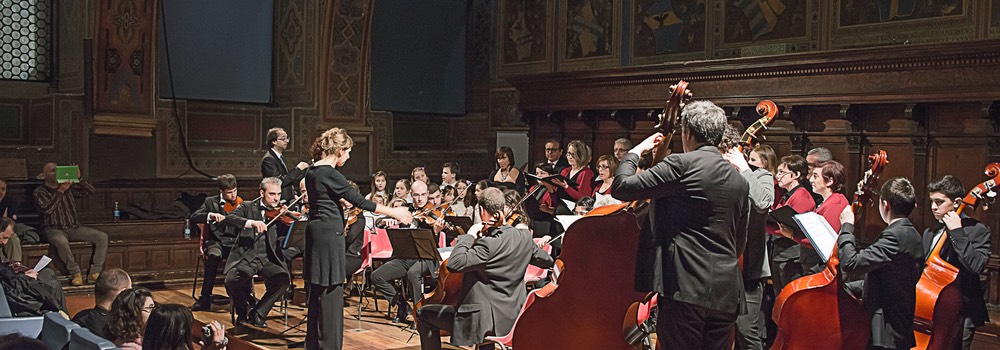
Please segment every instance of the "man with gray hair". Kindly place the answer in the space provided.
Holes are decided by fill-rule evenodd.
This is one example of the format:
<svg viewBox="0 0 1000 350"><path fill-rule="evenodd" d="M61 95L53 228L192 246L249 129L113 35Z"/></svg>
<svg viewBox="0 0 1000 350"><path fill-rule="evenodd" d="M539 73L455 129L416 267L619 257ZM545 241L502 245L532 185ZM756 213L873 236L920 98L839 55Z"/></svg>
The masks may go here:
<svg viewBox="0 0 1000 350"><path fill-rule="evenodd" d="M627 138L620 138L615 140L613 146L614 155L620 163L627 153L632 147L633 149L633 144L631 140Z"/></svg>
<svg viewBox="0 0 1000 350"><path fill-rule="evenodd" d="M637 287L657 291L660 297L657 327L658 341L664 349L728 349L731 345L730 341L737 317L744 308L744 290L737 261L745 246L749 209L749 186L734 166L725 160L717 147L727 127L725 112L709 101L697 101L686 105L681 114L680 139L684 153L674 153L640 173L635 172L641 156L655 148L664 139L660 132L652 135L628 152L619 166L611 191L613 196L624 201L651 199L652 237L640 237L640 256L635 268L637 276L652 276L652 280L637 281ZM661 261L658 270L654 261Z"/></svg>
<svg viewBox="0 0 1000 350"><path fill-rule="evenodd" d="M282 192L282 180L276 177L263 178L260 187L261 199L253 201L245 201L237 208L225 216L224 223L235 227L241 230L228 257L224 270L226 276L225 283L227 292L232 300L234 312L237 316L236 325L248 323L256 327L266 328L265 319L274 304L286 290L290 282L285 262L278 253L278 243L275 225L267 225L263 211L280 206ZM250 295L254 275L264 276L266 291L254 308L248 311Z"/></svg>
<svg viewBox="0 0 1000 350"><path fill-rule="evenodd" d="M824 147L817 147L808 151L806 158L806 160L809 166L810 173L814 167L815 168L825 162L833 160L832 154L830 150Z"/></svg>

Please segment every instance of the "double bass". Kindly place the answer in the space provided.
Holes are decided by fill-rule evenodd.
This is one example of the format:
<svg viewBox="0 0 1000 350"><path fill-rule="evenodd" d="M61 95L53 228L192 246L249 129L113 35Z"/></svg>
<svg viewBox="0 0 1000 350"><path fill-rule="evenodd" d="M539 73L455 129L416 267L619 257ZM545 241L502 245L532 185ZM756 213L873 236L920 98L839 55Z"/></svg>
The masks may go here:
<svg viewBox="0 0 1000 350"><path fill-rule="evenodd" d="M772 100L762 100L756 107L756 111L761 117L747 128L740 138L738 145L740 151L749 160L750 154L762 138L763 139L762 131L767 129L769 124L773 121L778 111L777 105Z"/></svg>
<svg viewBox="0 0 1000 350"><path fill-rule="evenodd" d="M926 264L916 288L916 302L914 318L914 334L916 342L914 349L953 349L961 337L962 322L960 312L963 302L958 278L959 268L945 261L940 252L947 238L947 229L928 255ZM960 214L967 208L975 208L982 200L993 199L987 196L1000 181L1000 163L992 163L986 166L985 173L990 179L974 187L958 204L955 214Z"/></svg>
<svg viewBox="0 0 1000 350"><path fill-rule="evenodd" d="M641 233L639 224L648 225L648 220L640 219L649 206L642 202L633 202L596 208L566 229L560 258L555 263L562 268L557 284L551 283L535 293L536 299L522 311L513 334L512 347L519 349L631 349L634 345L628 340L635 326L634 307L644 301L653 287L634 274L640 255L645 255L648 244L640 245L640 240L652 240L652 232ZM686 82L682 81L671 87L671 94L666 107L659 116L658 131L663 134L663 140L653 152L654 163L659 162L669 153L669 144L683 104L691 95Z"/></svg>
<svg viewBox="0 0 1000 350"><path fill-rule="evenodd" d="M791 282L783 289L776 299L772 314L778 330L772 349L777 350L811 349L816 350L865 349L871 336L871 318L860 302L848 293L845 288L845 283L839 273L839 259L835 245L824 270L818 273L802 277ZM871 164L859 183L852 204L852 209L857 216L867 203L873 201L879 178L884 167L888 163L885 151L879 150L867 158Z"/></svg>

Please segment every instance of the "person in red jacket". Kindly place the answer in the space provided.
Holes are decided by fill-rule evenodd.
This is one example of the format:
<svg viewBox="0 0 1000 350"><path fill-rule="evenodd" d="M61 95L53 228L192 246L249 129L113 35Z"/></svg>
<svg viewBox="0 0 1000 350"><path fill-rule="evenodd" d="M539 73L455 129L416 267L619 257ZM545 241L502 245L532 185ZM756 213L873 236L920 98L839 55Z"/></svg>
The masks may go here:
<svg viewBox="0 0 1000 350"><path fill-rule="evenodd" d="M803 157L796 155L783 156L778 164L775 179L777 188L783 191L783 195L776 197L772 210L787 206L800 213L813 211L816 205L810 192L804 185L808 176L808 165ZM771 262L772 279L777 294L786 284L802 275L799 250L795 241L782 235L777 223L769 222L766 231L771 234L769 250Z"/></svg>
<svg viewBox="0 0 1000 350"><path fill-rule="evenodd" d="M568 143L566 156L570 166L562 170L561 174L567 178L574 181L578 186L574 187L569 185L565 182L558 180L552 181L557 185L562 188L559 192L559 197L575 203L578 199L592 195L596 176L594 172L589 166L591 159L591 148L579 140L574 140Z"/></svg>
<svg viewBox="0 0 1000 350"><path fill-rule="evenodd" d="M812 169L809 179L814 192L823 198L822 203L818 205L814 212L824 218L835 232L839 232L841 227L840 215L846 207L850 205L849 200L842 194L846 180L846 171L843 165L835 161L827 161ZM821 258L807 238L803 237L794 238L800 243L800 259L804 275L813 274L821 271L825 265ZM782 231L787 237L792 232L785 227Z"/></svg>

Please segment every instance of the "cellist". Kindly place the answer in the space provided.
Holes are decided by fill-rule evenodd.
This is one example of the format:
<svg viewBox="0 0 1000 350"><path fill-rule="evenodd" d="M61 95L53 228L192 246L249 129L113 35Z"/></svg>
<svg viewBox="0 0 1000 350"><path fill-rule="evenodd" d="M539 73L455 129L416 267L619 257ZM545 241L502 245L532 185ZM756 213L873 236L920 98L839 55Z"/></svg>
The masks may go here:
<svg viewBox="0 0 1000 350"><path fill-rule="evenodd" d="M190 224L208 224L209 234L205 236L202 244L205 258L205 265L201 295L191 307L192 311L202 311L210 309L212 291L215 285L217 274L223 258L228 256L235 243L239 232L237 228L222 224L226 214L238 207L243 201L237 194L237 180L232 174L224 174L216 177L220 195L207 197L202 206L191 215Z"/></svg>
<svg viewBox="0 0 1000 350"><path fill-rule="evenodd" d="M923 232L923 248L925 254L929 254L947 228L947 240L944 244L940 254L948 262L959 269L958 277L962 296L962 306L960 312L962 323L962 349L970 349L976 327L985 323L989 319L978 274L984 270L991 252L991 232L990 228L965 214L956 214L956 209L967 191L958 179L950 175L945 176L930 183L927 188L930 201L930 208L935 219L935 223Z"/></svg>
<svg viewBox="0 0 1000 350"><path fill-rule="evenodd" d="M859 250L855 243L854 228L855 216L852 206L845 207L840 216L841 228L837 243L839 250L838 256L843 273L865 274L864 280L848 283L848 287L856 296L858 290L863 290L860 296L866 309L871 313L871 332L870 345L875 349L909 349L915 345L913 330L915 303L915 288L923 270L924 258L920 235L913 226L908 217L915 207L916 201L915 191L909 180L897 176L885 182L880 189L878 207L881 218L888 225L870 246Z"/></svg>
<svg viewBox="0 0 1000 350"><path fill-rule="evenodd" d="M498 188L486 188L479 198L479 215L484 223L495 222L500 226L486 231L477 237L470 235L460 235L446 264L448 271L465 273L459 294L460 305L431 304L421 307L416 314L419 319L418 328L422 349L441 349L440 330L452 330L451 343L458 346L479 345L488 335L505 335L510 332L518 314L525 301L524 275L529 264L548 269L553 263L552 258L534 244L529 231L506 225L504 213L507 203L504 195ZM490 343L478 349L492 349L494 344Z"/></svg>
<svg viewBox="0 0 1000 350"><path fill-rule="evenodd" d="M725 111L708 101L696 101L685 106L681 113L680 137L684 152L672 154L640 173L635 173L641 156L661 143L665 135L656 133L629 151L618 168L612 188L612 196L625 201L652 199L650 212L654 242L640 241L640 245L656 244L663 264L658 270L654 264L636 266L637 273L653 270L654 290L659 293L657 332L660 347L666 349L727 349L737 316L745 305L743 287L737 261L745 245L749 207L749 185L734 167L723 158L717 147L727 127Z"/></svg>

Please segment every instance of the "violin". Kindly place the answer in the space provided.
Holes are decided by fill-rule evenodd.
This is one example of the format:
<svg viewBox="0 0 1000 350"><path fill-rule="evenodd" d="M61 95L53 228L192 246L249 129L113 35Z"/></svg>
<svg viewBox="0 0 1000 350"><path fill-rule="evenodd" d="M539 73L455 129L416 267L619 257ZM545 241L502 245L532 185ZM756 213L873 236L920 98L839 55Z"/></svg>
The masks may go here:
<svg viewBox="0 0 1000 350"><path fill-rule="evenodd" d="M772 317L779 329L772 350L809 349L815 350L828 349L865 349L871 336L871 317L859 301L849 294L844 287L845 283L839 273L839 259L835 245L824 270L818 273L802 277L791 282L779 293L773 308ZM852 210L858 215L866 204L874 200L878 181L885 166L888 162L886 152L881 149L868 157L871 165L858 184L852 204Z"/></svg>
<svg viewBox="0 0 1000 350"><path fill-rule="evenodd" d="M928 255L927 262L916 287L916 302L913 328L916 342L914 349L953 349L961 337L961 326L960 311L962 303L961 287L958 278L959 268L945 261L940 253L947 239L946 228L941 237ZM965 197L960 200L956 213L960 215L965 208L974 208L982 202L987 210L986 202L995 199L994 189L1000 181L1000 163L991 163L985 167L985 173L990 179L971 189Z"/></svg>
<svg viewBox="0 0 1000 350"><path fill-rule="evenodd" d="M348 209L345 214L347 218L345 225L345 227L353 224L358 221L361 216L363 210L359 207L353 207L355 208Z"/></svg>
<svg viewBox="0 0 1000 350"><path fill-rule="evenodd" d="M767 129L768 125L772 122L778 111L776 104L769 100L763 100L756 107L757 113L762 116L747 128L741 137L738 144L738 148L744 155L746 159L749 159L750 154L759 142L761 140L765 139L761 132Z"/></svg>
<svg viewBox="0 0 1000 350"><path fill-rule="evenodd" d="M230 213L237 208L243 203L243 199L239 196L238 195L234 201L226 201L223 206L223 211L224 209L225 213Z"/></svg>
<svg viewBox="0 0 1000 350"><path fill-rule="evenodd" d="M294 199L291 203L286 204L279 207L269 208L265 206L264 216L267 221L265 225L269 226L278 220L279 220L286 225L290 225L296 221L302 220L303 217L301 213L289 210L289 206L293 205L304 197L300 195Z"/></svg>

